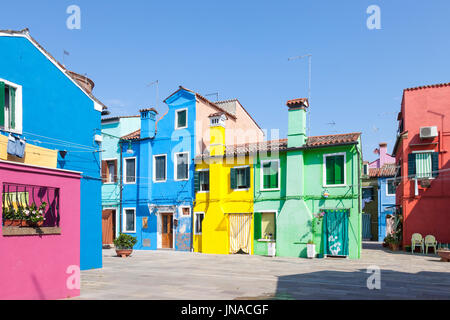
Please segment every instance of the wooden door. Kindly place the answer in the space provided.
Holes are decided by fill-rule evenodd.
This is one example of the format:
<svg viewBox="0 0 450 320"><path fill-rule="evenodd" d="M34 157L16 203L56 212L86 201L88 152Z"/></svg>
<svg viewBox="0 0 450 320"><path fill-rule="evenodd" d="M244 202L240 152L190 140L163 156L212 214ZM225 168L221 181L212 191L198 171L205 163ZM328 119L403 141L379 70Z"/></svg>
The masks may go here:
<svg viewBox="0 0 450 320"><path fill-rule="evenodd" d="M114 237L115 231L114 233L115 227L115 210L112 209L102 210L102 244L113 244Z"/></svg>
<svg viewBox="0 0 450 320"><path fill-rule="evenodd" d="M162 238L162 248L173 248L173 213L162 213L161 216L162 230L161 234Z"/></svg>

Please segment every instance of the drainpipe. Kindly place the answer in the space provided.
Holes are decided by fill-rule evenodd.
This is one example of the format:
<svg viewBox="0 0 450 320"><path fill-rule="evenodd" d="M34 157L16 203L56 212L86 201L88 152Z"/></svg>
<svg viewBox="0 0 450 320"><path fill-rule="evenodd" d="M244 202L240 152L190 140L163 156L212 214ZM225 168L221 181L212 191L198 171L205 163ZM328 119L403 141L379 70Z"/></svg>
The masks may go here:
<svg viewBox="0 0 450 320"><path fill-rule="evenodd" d="M122 196L123 186L122 181L123 183L122 170L123 157L123 153L122 146L123 148L122 142L123 141L119 140L120 150L120 163L118 167L120 167L120 171L119 175L120 179L119 182L120 192L119 217L119 235L122 231Z"/></svg>
<svg viewBox="0 0 450 320"><path fill-rule="evenodd" d="M356 144L356 148L358 156L358 215L362 214L361 211L361 167L361 156L360 151L357 145ZM362 228L361 224L362 216L361 219L358 219L359 228L362 232ZM359 255L360 257L361 253L362 243L359 249ZM361 234L361 232L358 233Z"/></svg>

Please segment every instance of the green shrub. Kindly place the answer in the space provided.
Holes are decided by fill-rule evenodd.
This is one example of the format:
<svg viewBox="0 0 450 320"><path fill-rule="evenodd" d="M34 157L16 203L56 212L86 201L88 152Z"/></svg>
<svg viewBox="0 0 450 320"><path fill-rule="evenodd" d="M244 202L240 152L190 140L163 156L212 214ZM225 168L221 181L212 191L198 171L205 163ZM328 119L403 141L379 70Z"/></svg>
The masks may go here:
<svg viewBox="0 0 450 320"><path fill-rule="evenodd" d="M114 238L114 244L117 249L132 249L137 242L137 238L133 236L125 234L120 233L119 238L118 236L115 240Z"/></svg>

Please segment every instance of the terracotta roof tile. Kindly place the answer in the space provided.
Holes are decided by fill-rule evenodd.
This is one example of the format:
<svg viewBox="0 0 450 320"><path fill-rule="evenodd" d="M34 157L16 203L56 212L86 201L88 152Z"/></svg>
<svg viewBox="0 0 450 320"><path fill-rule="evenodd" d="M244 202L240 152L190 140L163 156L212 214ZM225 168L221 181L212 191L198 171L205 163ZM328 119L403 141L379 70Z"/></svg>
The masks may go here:
<svg viewBox="0 0 450 320"><path fill-rule="evenodd" d="M328 135L318 136L308 137L306 144L306 145L311 147L314 146L320 146L340 144L355 142L357 141L361 134L362 133L345 133L347 134L342 134Z"/></svg>
<svg viewBox="0 0 450 320"><path fill-rule="evenodd" d="M308 107L309 105L308 99L306 98L298 98L296 99L288 100L286 104L289 107L304 106Z"/></svg>
<svg viewBox="0 0 450 320"><path fill-rule="evenodd" d="M140 135L141 131L140 129L138 130L133 132L129 134L122 137L121 139L124 140L138 140L140 139Z"/></svg>
<svg viewBox="0 0 450 320"><path fill-rule="evenodd" d="M445 83L437 84L427 85L415 87L409 88L404 89L404 91L410 91L423 89L432 88L445 87L450 86L450 81L449 83Z"/></svg>
<svg viewBox="0 0 450 320"><path fill-rule="evenodd" d="M397 165L395 164L386 164L379 168L370 168L369 171L369 177L394 177L396 173L397 167Z"/></svg>

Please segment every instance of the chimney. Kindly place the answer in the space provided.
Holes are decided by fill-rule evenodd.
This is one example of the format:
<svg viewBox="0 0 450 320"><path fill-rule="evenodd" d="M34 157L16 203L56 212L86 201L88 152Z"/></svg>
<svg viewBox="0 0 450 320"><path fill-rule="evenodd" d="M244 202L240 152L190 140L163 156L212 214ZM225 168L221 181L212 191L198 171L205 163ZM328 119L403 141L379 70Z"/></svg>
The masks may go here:
<svg viewBox="0 0 450 320"><path fill-rule="evenodd" d="M300 98L287 101L287 105L289 109L288 122L288 148L302 147L306 141L306 110L309 106L308 99L304 98Z"/></svg>
<svg viewBox="0 0 450 320"><path fill-rule="evenodd" d="M381 143L379 143L379 163L380 169L387 161L387 143L383 142Z"/></svg>
<svg viewBox="0 0 450 320"><path fill-rule="evenodd" d="M141 136L140 134L141 139L148 138L152 138L155 136L156 130L155 124L156 120L156 114L158 114L158 112L153 108L146 108L148 109L144 109L140 110L141 128Z"/></svg>
<svg viewBox="0 0 450 320"><path fill-rule="evenodd" d="M224 112L220 112L209 115L210 123L210 144L209 142L210 148L210 156L223 156L225 153L225 123L227 118Z"/></svg>

